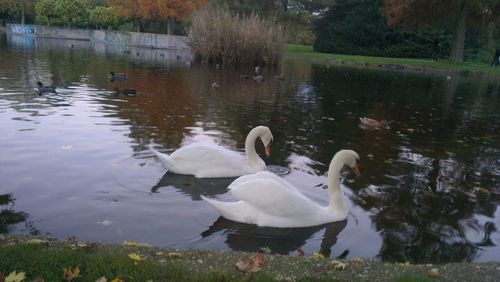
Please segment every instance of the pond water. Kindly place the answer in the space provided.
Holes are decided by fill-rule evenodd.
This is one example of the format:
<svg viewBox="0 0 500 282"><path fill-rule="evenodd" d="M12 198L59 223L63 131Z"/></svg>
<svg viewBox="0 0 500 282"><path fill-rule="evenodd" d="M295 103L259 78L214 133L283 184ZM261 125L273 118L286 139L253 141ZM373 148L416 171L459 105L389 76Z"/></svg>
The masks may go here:
<svg viewBox="0 0 500 282"><path fill-rule="evenodd" d="M333 258L364 258L389 261L432 262L472 261L500 261L500 82L453 75L449 77L341 67L333 67L287 58L282 69L284 80L274 79L281 71L264 69L264 83L241 79L238 75L251 73L251 69L217 71L207 66L191 65L189 53L161 50L148 50L74 42L0 35L0 233L47 234L62 240L74 235L79 240L119 243L129 240L176 248L255 251L259 248L267 248L276 253L298 255L301 250L307 255L317 251ZM346 148L356 150L361 156L361 177L347 170L342 175L342 186L350 211L348 220L316 227L288 229L262 228L223 220L199 195L231 201L226 188L233 179L199 179L167 173L159 160L147 149L150 145L166 153L196 141L211 141L243 153L245 135L253 126L268 125L274 134L273 155L265 161L276 168L291 171L281 176L314 201L327 205L326 170L335 151ZM389 121L390 130L369 130L359 127L359 116ZM38 95L33 91L38 80L59 85L57 94ZM138 96L114 95L114 87L138 89ZM127 81L109 81L109 71L128 73ZM257 152L263 156L263 147L257 142ZM219 90L211 89L212 82L219 82Z"/></svg>

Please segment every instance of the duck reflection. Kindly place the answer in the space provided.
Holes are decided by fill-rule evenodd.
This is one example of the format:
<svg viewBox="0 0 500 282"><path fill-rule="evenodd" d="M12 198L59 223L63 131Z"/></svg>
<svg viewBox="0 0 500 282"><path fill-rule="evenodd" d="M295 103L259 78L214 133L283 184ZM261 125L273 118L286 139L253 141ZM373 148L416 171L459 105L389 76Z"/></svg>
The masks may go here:
<svg viewBox="0 0 500 282"><path fill-rule="evenodd" d="M196 201L201 200L200 195L213 196L226 193L228 191L227 188L231 182L235 180L235 178L197 178L190 175L181 175L172 173L167 171L158 182L158 183L151 188L151 192L155 193L159 193L160 188L172 187L189 196Z"/></svg>
<svg viewBox="0 0 500 282"><path fill-rule="evenodd" d="M240 223L228 220L220 216L207 230L200 234L204 238L214 235L219 236L226 233L227 238L225 242L233 250L240 251L253 252L263 247L268 247L273 253L284 254L288 254L305 245L308 239L312 238L314 234L324 229L321 245L319 252L329 258L332 246L336 244L338 235L347 226L347 220L311 227L303 228L282 228L260 227L255 225Z"/></svg>

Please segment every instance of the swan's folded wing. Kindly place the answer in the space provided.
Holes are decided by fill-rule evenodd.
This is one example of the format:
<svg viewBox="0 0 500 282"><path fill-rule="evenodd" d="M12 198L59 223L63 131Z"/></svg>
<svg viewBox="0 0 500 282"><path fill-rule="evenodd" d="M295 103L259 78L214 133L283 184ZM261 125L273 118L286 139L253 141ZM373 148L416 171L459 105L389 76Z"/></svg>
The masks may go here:
<svg viewBox="0 0 500 282"><path fill-rule="evenodd" d="M303 195L294 188L286 181L271 173L265 172L261 172L256 174L241 177L230 184L231 193L240 200L244 201L259 211L271 215L280 217L289 216L299 216L305 213L310 213L317 210L318 205Z"/></svg>
<svg viewBox="0 0 500 282"><path fill-rule="evenodd" d="M172 153L171 158L177 162L187 166L188 165L196 167L200 167L209 168L210 166L221 167L231 167L245 162L244 156L236 152L227 149L221 146L207 142L197 142L183 147Z"/></svg>

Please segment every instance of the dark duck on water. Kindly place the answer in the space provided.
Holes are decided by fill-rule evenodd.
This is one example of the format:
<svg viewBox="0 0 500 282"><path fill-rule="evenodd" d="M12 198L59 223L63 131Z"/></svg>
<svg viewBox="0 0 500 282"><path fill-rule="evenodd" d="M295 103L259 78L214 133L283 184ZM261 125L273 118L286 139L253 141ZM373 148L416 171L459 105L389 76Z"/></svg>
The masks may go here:
<svg viewBox="0 0 500 282"><path fill-rule="evenodd" d="M56 86L52 84L53 85L42 85L44 84L40 81L37 82L37 86L36 93L37 91L38 95L41 95L45 93L56 93Z"/></svg>

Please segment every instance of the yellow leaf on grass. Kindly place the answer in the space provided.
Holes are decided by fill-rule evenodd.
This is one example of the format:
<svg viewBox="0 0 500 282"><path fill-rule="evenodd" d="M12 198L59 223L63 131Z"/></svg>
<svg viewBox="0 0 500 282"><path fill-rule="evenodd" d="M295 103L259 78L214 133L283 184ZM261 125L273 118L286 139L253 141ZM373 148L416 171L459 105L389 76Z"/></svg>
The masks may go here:
<svg viewBox="0 0 500 282"><path fill-rule="evenodd" d="M313 252L310 257L310 258L318 260L325 259L325 256L323 254L319 253Z"/></svg>
<svg viewBox="0 0 500 282"><path fill-rule="evenodd" d="M25 272L22 272L16 273L16 271L12 271L6 278L5 276L5 282L19 282L23 281L26 277L26 276Z"/></svg>
<svg viewBox="0 0 500 282"><path fill-rule="evenodd" d="M170 253L166 254L167 257L174 258L178 258L182 257L182 254L178 252L168 252Z"/></svg>
<svg viewBox="0 0 500 282"><path fill-rule="evenodd" d="M153 247L150 244L146 243L141 243L133 241L124 241L124 243L122 243L126 246L135 247Z"/></svg>
<svg viewBox="0 0 500 282"><path fill-rule="evenodd" d="M350 260L353 262L358 263L363 263L365 260L361 258L354 258Z"/></svg>
<svg viewBox="0 0 500 282"><path fill-rule="evenodd" d="M78 266L73 269L73 270L70 268L64 268L63 279L65 281L71 281L76 278L80 276L80 270Z"/></svg>
<svg viewBox="0 0 500 282"><path fill-rule="evenodd" d="M348 265L340 261L336 260L333 260L329 263L334 266L335 269L340 270L344 270L346 267Z"/></svg>
<svg viewBox="0 0 500 282"><path fill-rule="evenodd" d="M141 256L135 253L129 253L128 255L132 260L137 261L141 261L146 260L147 257L145 256Z"/></svg>
<svg viewBox="0 0 500 282"><path fill-rule="evenodd" d="M111 281L112 282L122 282L124 281L118 278L116 278Z"/></svg>

